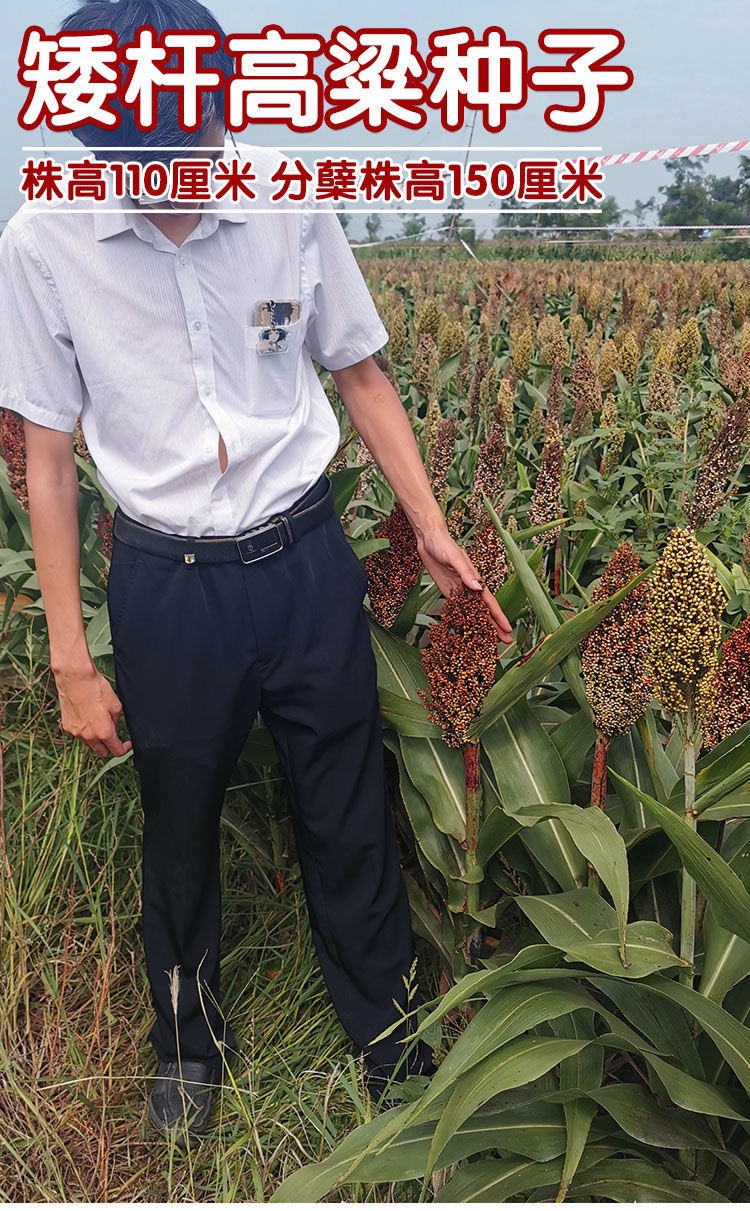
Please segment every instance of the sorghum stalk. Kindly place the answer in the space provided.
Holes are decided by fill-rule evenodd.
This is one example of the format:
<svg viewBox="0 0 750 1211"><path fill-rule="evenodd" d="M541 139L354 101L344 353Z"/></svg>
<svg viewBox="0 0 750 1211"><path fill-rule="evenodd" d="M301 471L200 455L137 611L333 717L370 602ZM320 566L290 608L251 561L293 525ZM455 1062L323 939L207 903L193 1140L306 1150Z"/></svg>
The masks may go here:
<svg viewBox="0 0 750 1211"><path fill-rule="evenodd" d="M468 913L473 915L478 912L480 905L480 883L476 877L478 869L476 856L481 809L480 748L478 743L465 744L462 748L465 776L466 816L466 842L467 850L466 873L467 878L466 907Z"/></svg>
<svg viewBox="0 0 750 1211"><path fill-rule="evenodd" d="M680 968L679 981L692 987L696 928L696 884L683 865L682 876L681 895L680 955L691 964L691 968ZM695 810L696 766L697 751L700 746L700 731L694 728L692 712L688 711L685 717L683 729L684 755L684 818L686 823L692 830L696 831L697 814Z"/></svg>

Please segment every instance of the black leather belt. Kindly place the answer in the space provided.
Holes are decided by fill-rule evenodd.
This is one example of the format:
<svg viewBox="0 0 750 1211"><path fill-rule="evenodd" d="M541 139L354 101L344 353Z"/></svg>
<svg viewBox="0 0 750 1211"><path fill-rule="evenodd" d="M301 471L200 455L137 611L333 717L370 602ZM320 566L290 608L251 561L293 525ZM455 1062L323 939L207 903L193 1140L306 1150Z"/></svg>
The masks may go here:
<svg viewBox="0 0 750 1211"><path fill-rule="evenodd" d="M220 562L240 559L245 564L274 555L322 522L333 513L333 491L331 481L324 474L295 502L286 510L275 515L268 522L237 535L217 537L195 537L174 535L156 530L127 516L117 507L114 515L113 526L114 534L125 543L136 548L189 563L208 562Z"/></svg>

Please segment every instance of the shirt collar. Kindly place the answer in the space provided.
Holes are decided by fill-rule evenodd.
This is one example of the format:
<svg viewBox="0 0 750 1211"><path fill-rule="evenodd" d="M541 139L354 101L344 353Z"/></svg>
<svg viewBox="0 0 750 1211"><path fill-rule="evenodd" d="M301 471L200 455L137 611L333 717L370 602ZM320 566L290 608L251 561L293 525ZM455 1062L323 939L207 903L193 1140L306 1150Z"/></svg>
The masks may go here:
<svg viewBox="0 0 750 1211"><path fill-rule="evenodd" d="M111 209L96 211L94 215L94 228L95 238L100 241L108 238L128 229L133 229L138 235L138 227L148 221L143 214L134 213L132 203L129 198L114 199ZM234 223L243 223L247 221L247 213L239 204L218 203L215 198L203 203L201 223L194 234L208 236L216 230L221 219Z"/></svg>

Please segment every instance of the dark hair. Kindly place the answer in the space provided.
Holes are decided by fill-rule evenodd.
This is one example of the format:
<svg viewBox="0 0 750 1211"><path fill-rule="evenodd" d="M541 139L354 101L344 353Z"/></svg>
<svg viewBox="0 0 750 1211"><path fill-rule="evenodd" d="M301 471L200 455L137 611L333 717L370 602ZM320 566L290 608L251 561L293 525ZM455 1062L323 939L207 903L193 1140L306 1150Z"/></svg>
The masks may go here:
<svg viewBox="0 0 750 1211"><path fill-rule="evenodd" d="M118 47L134 41L136 29L148 24L159 34L169 29L190 29L213 30L219 35L218 48L213 52L204 52L201 60L204 67L220 71L224 80L233 72L234 60L223 48L225 35L223 29L209 10L196 0L85 0L78 8L61 22L59 33L107 29L116 33ZM108 128L91 123L84 124L71 131L86 147L113 146L145 149L141 151L129 150L122 153L125 158L146 162L151 158L167 162L197 146L214 120L224 125L224 90L220 88L202 94L202 119L199 129L188 131L180 126L179 91L160 88L157 98L157 120L153 131L141 131L135 123L133 110L112 97L108 106L122 116L117 128ZM175 147L174 153L147 151L156 147ZM124 82L129 65L119 68Z"/></svg>

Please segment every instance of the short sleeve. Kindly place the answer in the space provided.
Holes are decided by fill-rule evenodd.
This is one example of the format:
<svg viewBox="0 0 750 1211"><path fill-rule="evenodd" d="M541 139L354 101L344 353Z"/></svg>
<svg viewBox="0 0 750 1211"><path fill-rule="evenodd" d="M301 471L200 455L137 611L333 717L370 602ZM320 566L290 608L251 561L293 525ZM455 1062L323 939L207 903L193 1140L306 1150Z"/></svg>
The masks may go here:
<svg viewBox="0 0 750 1211"><path fill-rule="evenodd" d="M82 386L71 337L51 275L25 231L8 226L0 239L0 312L4 332L0 341L0 405L46 427L73 432L82 406Z"/></svg>
<svg viewBox="0 0 750 1211"><path fill-rule="evenodd" d="M388 342L388 333L381 320L361 271L336 213L331 205L318 204L305 213L302 240L303 267L308 279L312 301L312 307L306 330L305 343L310 353L324 368L335 371L354 364L381 349Z"/></svg>

